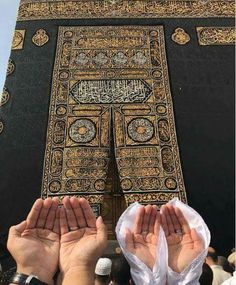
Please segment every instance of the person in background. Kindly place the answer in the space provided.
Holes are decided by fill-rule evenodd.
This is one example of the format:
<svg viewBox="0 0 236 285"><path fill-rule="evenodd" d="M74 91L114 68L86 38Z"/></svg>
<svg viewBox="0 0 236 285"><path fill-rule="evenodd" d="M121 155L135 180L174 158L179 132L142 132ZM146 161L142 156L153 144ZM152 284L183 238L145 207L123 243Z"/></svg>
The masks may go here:
<svg viewBox="0 0 236 285"><path fill-rule="evenodd" d="M206 262L211 268L213 272L213 281L212 285L221 285L225 280L229 279L232 275L229 273L223 270L222 266L218 265L218 257L216 251L213 251L211 249L209 253L209 250L206 259Z"/></svg>
<svg viewBox="0 0 236 285"><path fill-rule="evenodd" d="M111 271L112 263L111 259L107 258L99 258L99 259L96 265L95 270L95 285L108 285L110 281L110 275Z"/></svg>
<svg viewBox="0 0 236 285"><path fill-rule="evenodd" d="M233 272L233 276L222 283L222 285L235 285L236 283L236 271L235 271ZM233 253L229 255L228 260L229 263L232 267L235 270L236 256L236 252L233 252Z"/></svg>
<svg viewBox="0 0 236 285"><path fill-rule="evenodd" d="M222 266L223 270L231 274L233 273L233 270L228 261L226 257L222 256L218 256L218 265Z"/></svg>
<svg viewBox="0 0 236 285"><path fill-rule="evenodd" d="M203 263L202 269L202 273L199 280L200 285L212 285L213 279L213 272L209 265L205 263Z"/></svg>
<svg viewBox="0 0 236 285"><path fill-rule="evenodd" d="M111 278L111 285L130 285L132 284L130 271L130 267L128 263L123 255L121 255L117 257L112 261Z"/></svg>
<svg viewBox="0 0 236 285"><path fill-rule="evenodd" d="M233 271L235 271L236 257L236 252L232 252L228 257L227 259L229 263L229 264L231 267Z"/></svg>

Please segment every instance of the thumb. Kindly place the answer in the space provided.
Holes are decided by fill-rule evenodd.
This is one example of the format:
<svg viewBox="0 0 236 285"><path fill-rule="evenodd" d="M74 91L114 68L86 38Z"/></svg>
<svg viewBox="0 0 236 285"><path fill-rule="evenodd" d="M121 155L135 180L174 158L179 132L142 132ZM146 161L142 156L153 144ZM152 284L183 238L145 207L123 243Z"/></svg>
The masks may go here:
<svg viewBox="0 0 236 285"><path fill-rule="evenodd" d="M26 226L27 222L25 221L24 221L19 224L11 227L9 231L9 234L7 243L7 247L10 252L11 252L12 247L15 241L15 238L17 238L21 237L21 235L26 228Z"/></svg>
<svg viewBox="0 0 236 285"><path fill-rule="evenodd" d="M101 243L105 245L107 242L107 230L106 225L105 225L101 216L99 216L96 221L97 235L97 240Z"/></svg>
<svg viewBox="0 0 236 285"><path fill-rule="evenodd" d="M21 222L21 223L11 227L9 231L9 236L13 236L11 235L17 236L21 236L21 235L26 228L26 226L27 222L25 221Z"/></svg>

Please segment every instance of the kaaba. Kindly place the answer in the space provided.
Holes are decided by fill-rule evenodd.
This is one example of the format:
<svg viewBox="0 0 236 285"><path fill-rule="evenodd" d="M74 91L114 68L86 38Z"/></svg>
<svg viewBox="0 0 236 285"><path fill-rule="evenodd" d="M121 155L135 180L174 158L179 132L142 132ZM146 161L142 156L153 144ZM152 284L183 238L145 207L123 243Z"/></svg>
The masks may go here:
<svg viewBox="0 0 236 285"><path fill-rule="evenodd" d="M115 239L114 228L119 217L129 204L137 201L143 204L155 204L159 207L175 197L188 204L201 214L209 227L212 237L212 245L222 253L228 252L234 245L234 86L235 1L205 0L177 0L173 1L149 0L88 0L21 0L7 72L6 80L0 103L0 147L1 243L5 242L9 227L23 220L36 198L75 196L87 198L97 215L102 215L108 227L110 240Z"/></svg>

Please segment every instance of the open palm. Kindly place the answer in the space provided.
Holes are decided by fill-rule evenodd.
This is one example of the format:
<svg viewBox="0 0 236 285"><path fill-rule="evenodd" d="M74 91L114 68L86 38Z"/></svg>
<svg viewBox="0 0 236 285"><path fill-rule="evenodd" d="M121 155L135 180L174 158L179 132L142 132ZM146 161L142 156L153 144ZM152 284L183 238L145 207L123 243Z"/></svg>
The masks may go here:
<svg viewBox="0 0 236 285"><path fill-rule="evenodd" d="M155 262L156 256L156 251L158 242L159 232L160 225L157 218L157 210L156 206L149 205L145 207L144 206L140 207L139 211L136 218L133 230L126 229L126 242L127 250L136 256L145 264L152 270Z"/></svg>
<svg viewBox="0 0 236 285"><path fill-rule="evenodd" d="M97 260L103 252L107 244L106 229L101 218L96 219L94 214L87 201L83 198L79 200L74 197L70 198L66 197L63 201L64 207L60 211L61 244L60 251L60 268L62 273L65 274L69 269L72 270L78 266L95 266Z"/></svg>
<svg viewBox="0 0 236 285"><path fill-rule="evenodd" d="M42 279L49 280L50 281L54 275L57 269L59 252L59 222L56 216L58 201L57 199L46 199L44 202L42 199L38 199L34 204L27 218L27 220L18 225L14 226L10 229L8 241L8 248L17 263L17 268L18 272L23 272L31 274L36 267L38 276L42 271Z"/></svg>
<svg viewBox="0 0 236 285"><path fill-rule="evenodd" d="M189 225L180 209L169 204L161 207L161 221L163 229L164 230L168 246L168 253L169 257L168 262L170 268L174 271L180 273L201 253L204 248L204 244L201 238L197 233L195 229L190 229Z"/></svg>

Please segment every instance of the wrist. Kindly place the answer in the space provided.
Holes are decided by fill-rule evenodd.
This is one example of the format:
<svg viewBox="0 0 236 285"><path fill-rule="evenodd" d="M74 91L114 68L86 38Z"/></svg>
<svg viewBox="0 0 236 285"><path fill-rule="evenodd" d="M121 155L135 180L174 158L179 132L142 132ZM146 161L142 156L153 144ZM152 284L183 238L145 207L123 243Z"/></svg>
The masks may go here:
<svg viewBox="0 0 236 285"><path fill-rule="evenodd" d="M54 284L53 279L54 274L40 267L30 266L25 266L17 265L17 272L23 274L28 275L32 275L37 276L38 279L43 282L47 284L52 285Z"/></svg>
<svg viewBox="0 0 236 285"><path fill-rule="evenodd" d="M81 283L79 284L93 284L94 282L95 266L86 266L82 265L84 266L78 266L72 267L68 270L66 272L62 272L61 279L62 280L61 284L65 285L70 284L74 284L75 282L75 280L80 280Z"/></svg>

